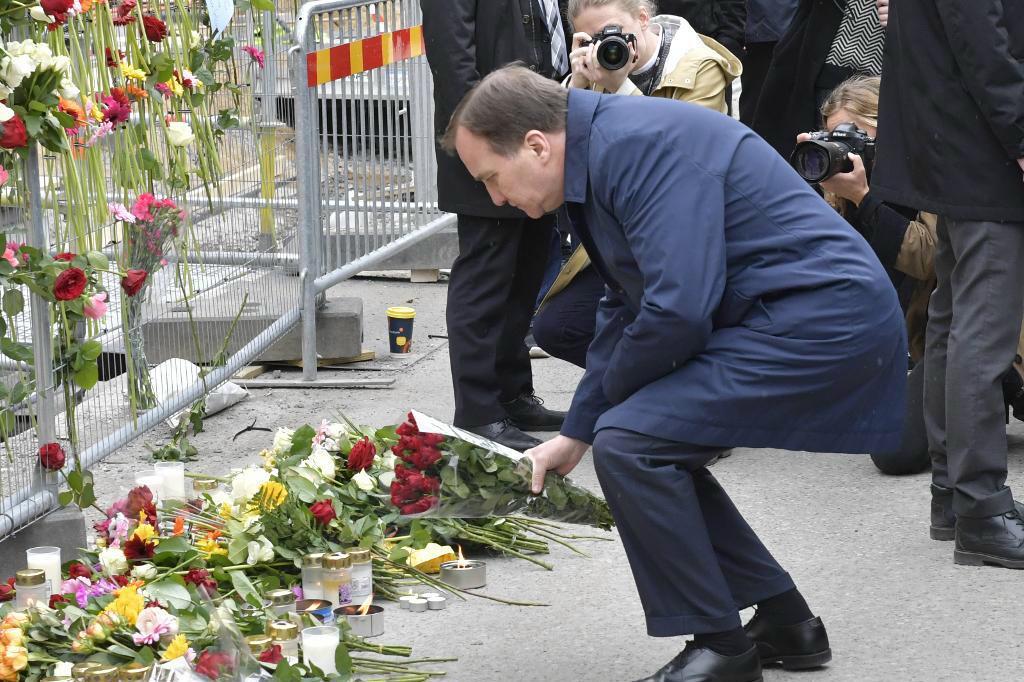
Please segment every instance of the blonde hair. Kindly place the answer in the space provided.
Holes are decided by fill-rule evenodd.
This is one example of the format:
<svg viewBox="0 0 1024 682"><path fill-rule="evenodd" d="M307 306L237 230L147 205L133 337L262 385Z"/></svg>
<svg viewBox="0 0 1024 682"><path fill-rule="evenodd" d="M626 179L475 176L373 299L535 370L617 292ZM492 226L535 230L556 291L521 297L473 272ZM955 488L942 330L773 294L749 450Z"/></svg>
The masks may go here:
<svg viewBox="0 0 1024 682"><path fill-rule="evenodd" d="M651 0L569 0L567 8L567 14L570 19L577 17L583 10L611 5L615 5L627 12L634 17L639 16L641 9L645 9L652 18L656 13L656 8L655 3Z"/></svg>
<svg viewBox="0 0 1024 682"><path fill-rule="evenodd" d="M852 76L836 87L828 96L823 103L820 110L823 124L830 117L842 110L877 128L879 99L880 76ZM853 213L853 206L850 202L830 192L825 192L825 200L843 216L848 217Z"/></svg>
<svg viewBox="0 0 1024 682"><path fill-rule="evenodd" d="M880 76L854 76L841 83L831 92L823 103L820 111L823 122L840 110L844 110L877 128Z"/></svg>

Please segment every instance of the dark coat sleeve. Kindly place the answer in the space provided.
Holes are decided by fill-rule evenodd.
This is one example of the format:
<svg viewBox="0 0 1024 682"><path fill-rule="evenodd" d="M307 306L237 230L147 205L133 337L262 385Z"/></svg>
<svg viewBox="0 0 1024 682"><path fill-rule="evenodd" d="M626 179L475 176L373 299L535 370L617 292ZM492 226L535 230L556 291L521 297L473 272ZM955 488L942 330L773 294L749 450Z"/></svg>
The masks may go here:
<svg viewBox="0 0 1024 682"><path fill-rule="evenodd" d="M726 276L723 178L709 172L672 144L641 132L610 144L604 143L593 164L591 179L598 202L610 200L606 208L621 225L632 256L642 276L643 291L637 316L625 329L610 358L603 380L604 394L613 403L619 403L639 389L674 371L706 347L713 328L713 317L723 298Z"/></svg>
<svg viewBox="0 0 1024 682"><path fill-rule="evenodd" d="M561 434L589 443L593 442L595 425L600 416L612 406L604 394L602 384L611 356L625 329L635 317L621 299L606 288L606 295L598 304L595 337L588 349L586 363L586 371L575 392L571 406L561 429Z"/></svg>
<svg viewBox="0 0 1024 682"><path fill-rule="evenodd" d="M711 36L738 56L742 56L745 42L745 32L747 11L746 6L746 0L715 0L714 6L717 28L716 35Z"/></svg>
<svg viewBox="0 0 1024 682"><path fill-rule="evenodd" d="M1024 63L1014 55L1011 46L1013 40L1024 42L1024 36L1019 35L1024 29L1019 13L1011 22L1003 5L1015 0L936 0L936 6L955 58L963 74L963 82L985 117L989 125L1010 157L1016 159L1024 157Z"/></svg>
<svg viewBox="0 0 1024 682"><path fill-rule="evenodd" d="M875 252L884 267L892 269L896 267L896 263L911 220L890 206L885 204L869 192L862 201L856 212L855 226Z"/></svg>
<svg viewBox="0 0 1024 682"><path fill-rule="evenodd" d="M445 110L446 121L464 96L482 78L477 68L475 36L477 5L477 0L420 0L422 12L422 22L426 55L433 77L437 105Z"/></svg>

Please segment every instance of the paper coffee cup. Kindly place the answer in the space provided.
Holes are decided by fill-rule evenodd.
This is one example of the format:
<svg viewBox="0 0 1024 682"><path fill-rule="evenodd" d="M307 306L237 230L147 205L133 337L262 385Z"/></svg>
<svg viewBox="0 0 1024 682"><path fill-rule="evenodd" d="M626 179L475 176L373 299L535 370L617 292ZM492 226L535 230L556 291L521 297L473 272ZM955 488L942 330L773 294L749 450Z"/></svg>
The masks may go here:
<svg viewBox="0 0 1024 682"><path fill-rule="evenodd" d="M386 312L388 320L390 352L394 354L405 354L411 352L411 347L415 310L410 307L395 306L388 308Z"/></svg>

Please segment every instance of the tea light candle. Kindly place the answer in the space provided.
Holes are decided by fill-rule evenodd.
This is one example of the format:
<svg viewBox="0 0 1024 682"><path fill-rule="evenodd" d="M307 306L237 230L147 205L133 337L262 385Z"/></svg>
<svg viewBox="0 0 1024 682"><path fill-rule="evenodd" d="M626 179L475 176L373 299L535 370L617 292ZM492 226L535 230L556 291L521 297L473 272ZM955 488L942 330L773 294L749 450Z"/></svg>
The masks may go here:
<svg viewBox="0 0 1024 682"><path fill-rule="evenodd" d="M328 675L337 673L335 662L335 653L340 641L340 633L338 628L334 626L317 626L303 629L301 634L303 662L307 664L313 664Z"/></svg>
<svg viewBox="0 0 1024 682"><path fill-rule="evenodd" d="M181 500L185 498L186 494L184 467L184 463L171 461L162 461L154 463L154 471L156 476L160 478L163 497L167 499Z"/></svg>
<svg viewBox="0 0 1024 682"><path fill-rule="evenodd" d="M405 610L409 610L409 602L417 597L413 595L407 595L399 598L399 602L400 608Z"/></svg>
<svg viewBox="0 0 1024 682"><path fill-rule="evenodd" d="M377 605L372 605L367 608L365 614L361 614L361 606L349 605L338 608L335 612L338 619L344 617L353 634L366 638L375 637L383 634L384 628L384 609Z"/></svg>
<svg viewBox="0 0 1024 682"><path fill-rule="evenodd" d="M446 608L446 598L442 596L434 596L426 599L428 608L430 610L442 610Z"/></svg>
<svg viewBox="0 0 1024 682"><path fill-rule="evenodd" d="M418 598L414 598L409 600L409 610L412 612L423 612L427 611L428 603L426 599Z"/></svg>
<svg viewBox="0 0 1024 682"><path fill-rule="evenodd" d="M440 569L440 580L445 583L457 589L470 589L484 587L486 583L486 562L478 560L465 560L461 561L453 561L442 563Z"/></svg>
<svg viewBox="0 0 1024 682"><path fill-rule="evenodd" d="M61 551L59 547L53 546L41 546L26 550L26 558L27 568L44 570L45 578L49 583L50 594L56 594L61 584Z"/></svg>

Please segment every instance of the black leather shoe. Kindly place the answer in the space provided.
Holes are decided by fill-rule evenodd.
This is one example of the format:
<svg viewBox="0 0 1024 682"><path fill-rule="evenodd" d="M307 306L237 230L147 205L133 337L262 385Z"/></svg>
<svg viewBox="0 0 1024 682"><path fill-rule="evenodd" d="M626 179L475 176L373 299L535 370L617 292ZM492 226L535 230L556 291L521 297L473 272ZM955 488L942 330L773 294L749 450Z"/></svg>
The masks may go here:
<svg viewBox="0 0 1024 682"><path fill-rule="evenodd" d="M778 665L787 670L800 670L820 667L831 661L832 656L827 633L819 616L794 625L786 626L774 625L756 613L744 628L757 647L762 666L771 666Z"/></svg>
<svg viewBox="0 0 1024 682"><path fill-rule="evenodd" d="M557 431L561 429L566 413L545 408L542 400L532 394L523 394L511 402L501 403L503 407L515 426L525 431Z"/></svg>
<svg viewBox="0 0 1024 682"><path fill-rule="evenodd" d="M1019 420L1024 420L1024 381L1014 365L1012 365L1004 374L1001 381L1006 413L1006 423L1009 424L1010 412L1012 406L1014 417ZM1020 356L1015 356L1015 363L1020 363Z"/></svg>
<svg viewBox="0 0 1024 682"><path fill-rule="evenodd" d="M691 641L675 658L651 676L644 678L637 682L763 682L760 660L756 646L741 654L734 656L728 656L715 652L711 649L698 647Z"/></svg>
<svg viewBox="0 0 1024 682"><path fill-rule="evenodd" d="M1024 569L1024 516L1016 506L1012 511L996 516L980 518L958 517L956 523L954 560L956 564L974 566L993 565L1007 568Z"/></svg>
<svg viewBox="0 0 1024 682"><path fill-rule="evenodd" d="M500 421L480 426L470 427L464 429L518 451L524 451L541 444L540 440L524 433L511 422L510 418Z"/></svg>
<svg viewBox="0 0 1024 682"><path fill-rule="evenodd" d="M931 516L930 535L931 539L941 541L953 541L955 532L956 515L953 510L953 490L932 484L931 489L932 496L931 503Z"/></svg>

